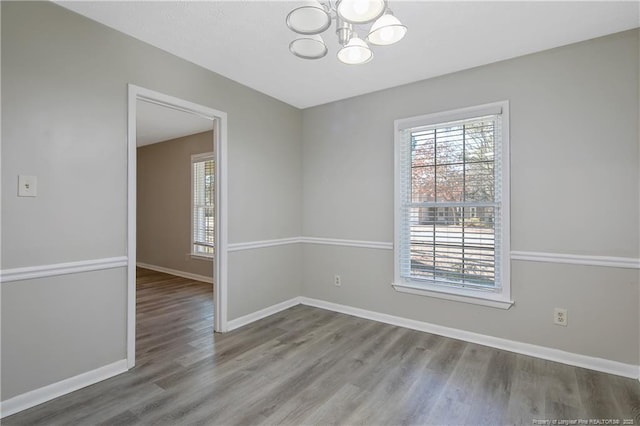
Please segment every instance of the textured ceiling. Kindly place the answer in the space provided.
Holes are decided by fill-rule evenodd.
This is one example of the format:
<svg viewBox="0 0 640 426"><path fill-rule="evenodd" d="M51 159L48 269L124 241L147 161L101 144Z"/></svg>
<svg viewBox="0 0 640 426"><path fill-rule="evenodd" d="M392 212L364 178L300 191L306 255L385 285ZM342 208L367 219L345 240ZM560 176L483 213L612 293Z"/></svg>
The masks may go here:
<svg viewBox="0 0 640 426"><path fill-rule="evenodd" d="M571 2L402 1L393 0L389 3L395 14L409 28L406 38L394 46L374 47L374 59L368 64L352 66L341 64L336 58L338 45L333 27L322 34L329 48L329 55L319 60L302 60L290 54L287 46L296 36L284 25L287 12L304 2L265 1L207 1L203 2L175 1L156 2L120 1L56 2L60 5L273 97L300 108L304 108L404 84L633 28L640 26L639 2L635 1Z"/></svg>

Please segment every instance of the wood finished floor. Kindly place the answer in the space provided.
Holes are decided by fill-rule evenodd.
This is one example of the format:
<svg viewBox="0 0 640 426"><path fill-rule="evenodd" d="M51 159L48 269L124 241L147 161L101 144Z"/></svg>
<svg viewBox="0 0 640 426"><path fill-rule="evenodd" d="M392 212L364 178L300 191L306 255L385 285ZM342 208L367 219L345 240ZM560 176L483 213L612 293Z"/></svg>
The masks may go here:
<svg viewBox="0 0 640 426"><path fill-rule="evenodd" d="M535 420L583 420L630 419L640 425L640 385L638 381L556 363L305 306L297 306L226 334L213 334L212 324L213 312L211 285L146 270L138 270L137 366L131 371L4 419L4 425L193 425L313 424L376 425L469 425L533 424Z"/></svg>

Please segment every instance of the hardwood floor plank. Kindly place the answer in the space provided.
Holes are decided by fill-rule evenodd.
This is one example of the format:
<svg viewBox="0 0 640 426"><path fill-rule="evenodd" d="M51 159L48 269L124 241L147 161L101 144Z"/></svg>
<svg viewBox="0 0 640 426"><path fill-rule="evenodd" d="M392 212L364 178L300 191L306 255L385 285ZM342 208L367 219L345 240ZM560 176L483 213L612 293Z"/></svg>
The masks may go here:
<svg viewBox="0 0 640 426"><path fill-rule="evenodd" d="M481 391L476 394L467 419L467 423L486 424L505 424L506 413L511 393L511 386L512 384L517 355L505 351L497 350L494 351L487 367L481 387Z"/></svg>
<svg viewBox="0 0 640 426"><path fill-rule="evenodd" d="M3 419L5 425L256 425L423 425L473 425L532 424L534 420L629 419L640 425L640 385L638 381L600 373L306 306L296 306L225 334L213 333L213 302L212 285L139 268L137 291L137 366L128 372Z"/></svg>
<svg viewBox="0 0 640 426"><path fill-rule="evenodd" d="M473 400L477 397L483 376L483 372L487 369L493 350L487 347L469 343L465 349L447 381L446 385L429 413L429 421L438 424L455 424L460 425L466 423Z"/></svg>
<svg viewBox="0 0 640 426"><path fill-rule="evenodd" d="M516 358L515 370L506 415L506 421L508 424L521 425L530 425L533 419L544 419L544 409L545 399L543 389L540 382L544 379L539 375L538 369L539 361L534 358L518 355Z"/></svg>
<svg viewBox="0 0 640 426"><path fill-rule="evenodd" d="M312 383L284 403L279 405L271 412L262 412L266 417L266 421L275 424L301 424L317 408L344 386L345 377L358 375L367 365L367 356L378 348L392 344L396 328L391 326L381 329L374 325L368 324L363 327L364 332L358 336L354 333L350 334L349 342L350 348L340 348L336 358L331 360L332 365L324 370ZM304 381L309 382L309 378L305 376Z"/></svg>
<svg viewBox="0 0 640 426"><path fill-rule="evenodd" d="M278 406L284 404L309 386L315 386L318 379L338 361L345 351L348 351L361 336L371 332L376 324L365 324L364 320L356 322L351 318L344 316L345 327L341 327L338 331L326 336L317 336L315 340L309 340L303 345L294 347L295 352L305 353L303 356L290 357L276 361L261 371L260 380L264 383L263 392L244 399L243 404L243 411L240 415L230 412L231 418L224 417L220 419L223 423L246 424L251 423L253 418L266 418L271 415Z"/></svg>
<svg viewBox="0 0 640 426"><path fill-rule="evenodd" d="M586 419L587 415L583 408L581 403L576 375L577 368L568 366L550 361L541 360L541 367L539 373L542 377L545 395L545 419Z"/></svg>
<svg viewBox="0 0 640 426"><path fill-rule="evenodd" d="M140 419L127 410L112 417L103 422L97 424L100 426L129 426L136 425L140 423Z"/></svg>
<svg viewBox="0 0 640 426"><path fill-rule="evenodd" d="M597 418L608 419L619 418L618 408L614 400L611 387L611 383L606 374L585 369L577 368L576 375L582 407L587 417L593 419Z"/></svg>
<svg viewBox="0 0 640 426"><path fill-rule="evenodd" d="M435 336L410 330L407 334L391 347L395 357L388 358L386 363L379 363L377 368L369 375L375 379L375 387L366 389L371 397L347 419L347 423L370 424L403 424L408 413L406 409L415 396L412 392L415 383L423 378L423 373L436 354L439 347L445 341Z"/></svg>
<svg viewBox="0 0 640 426"><path fill-rule="evenodd" d="M398 336L397 327L389 326L384 328L372 327L353 342L353 349L344 351L343 355L335 363L331 368L326 370L314 383L282 405L265 419L272 424L290 424L295 425L309 422L306 418L342 388L347 377L354 377L363 374L363 370L377 364L375 353L382 353L381 349L389 347L395 343Z"/></svg>
<svg viewBox="0 0 640 426"><path fill-rule="evenodd" d="M610 382L611 384L612 396L617 406L620 419L632 420L634 425L640 425L640 388L638 385L638 381L633 379L620 377L609 377Z"/></svg>
<svg viewBox="0 0 640 426"><path fill-rule="evenodd" d="M356 424L354 423L346 423L351 414L364 404L371 396L369 392L364 391L358 387L347 382L328 399L321 404L314 410L299 424L310 425L333 425ZM271 425L276 424L267 418L263 425Z"/></svg>

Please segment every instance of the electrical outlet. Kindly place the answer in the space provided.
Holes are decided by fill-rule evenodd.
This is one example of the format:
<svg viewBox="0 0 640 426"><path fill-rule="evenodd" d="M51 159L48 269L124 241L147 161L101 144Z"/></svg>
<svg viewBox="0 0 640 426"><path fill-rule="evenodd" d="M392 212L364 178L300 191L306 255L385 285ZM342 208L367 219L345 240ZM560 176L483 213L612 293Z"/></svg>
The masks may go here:
<svg viewBox="0 0 640 426"><path fill-rule="evenodd" d="M568 322L568 314L567 309L561 308L555 308L554 311L554 316L553 320L554 324L562 326L567 326Z"/></svg>
<svg viewBox="0 0 640 426"><path fill-rule="evenodd" d="M340 285L341 287L341 279L340 275L335 275L334 278L334 285L339 287Z"/></svg>

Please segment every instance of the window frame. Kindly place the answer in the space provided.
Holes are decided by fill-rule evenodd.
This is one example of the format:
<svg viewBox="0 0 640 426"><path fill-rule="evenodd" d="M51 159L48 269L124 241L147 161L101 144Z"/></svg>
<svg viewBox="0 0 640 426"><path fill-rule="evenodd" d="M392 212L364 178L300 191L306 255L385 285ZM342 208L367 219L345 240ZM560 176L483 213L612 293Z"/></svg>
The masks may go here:
<svg viewBox="0 0 640 426"><path fill-rule="evenodd" d="M207 152L205 153L191 155L190 169L191 185L191 189L190 193L191 199L191 211L190 222L191 226L190 235L190 253L191 258L198 259L213 260L215 256L215 230L214 232L213 253L205 253L197 252L195 249L196 242L195 241L194 234L196 226L195 221L195 196L194 192L195 188L195 163L205 162L211 160L214 164L214 172L215 170L215 154L212 152ZM213 207L214 215L214 227L216 218L215 215L215 203ZM214 192L215 190L215 182L214 184ZM215 178L215 172L214 174L214 180ZM215 199L215 193L214 195L214 201Z"/></svg>
<svg viewBox="0 0 640 426"><path fill-rule="evenodd" d="M508 310L514 303L511 298L510 261L510 147L509 104L508 100L486 104L394 120L394 280L392 285L395 290L400 292L481 305ZM454 121L472 119L489 115L501 115L501 153L495 152L495 163L500 155L501 175L501 199L499 211L501 215L500 262L500 286L492 289L474 289L443 283L433 283L401 277L401 228L405 222L402 213L403 202L401 185L403 172L401 158L403 138L402 130L424 126L442 124Z"/></svg>

